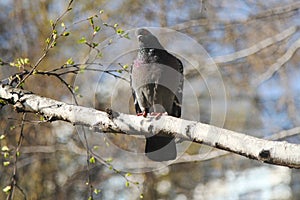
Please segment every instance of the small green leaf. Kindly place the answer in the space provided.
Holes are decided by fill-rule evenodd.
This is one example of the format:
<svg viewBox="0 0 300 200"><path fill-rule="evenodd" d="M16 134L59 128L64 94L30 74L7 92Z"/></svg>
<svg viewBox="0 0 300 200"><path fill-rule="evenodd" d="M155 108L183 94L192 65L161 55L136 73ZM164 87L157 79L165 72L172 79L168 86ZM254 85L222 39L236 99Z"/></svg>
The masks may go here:
<svg viewBox="0 0 300 200"><path fill-rule="evenodd" d="M29 64L30 62L29 58L24 58L24 62L25 64Z"/></svg>
<svg viewBox="0 0 300 200"><path fill-rule="evenodd" d="M106 162L110 163L114 160L112 158L108 158L106 161Z"/></svg>
<svg viewBox="0 0 300 200"><path fill-rule="evenodd" d="M140 199L143 199L144 197L144 195L142 194L140 194Z"/></svg>
<svg viewBox="0 0 300 200"><path fill-rule="evenodd" d="M7 152L4 153L4 158L8 158L9 157L9 153Z"/></svg>
<svg viewBox="0 0 300 200"><path fill-rule="evenodd" d="M92 25L93 27L94 23L93 17L90 17L89 20L91 25Z"/></svg>
<svg viewBox="0 0 300 200"><path fill-rule="evenodd" d="M73 58L69 58L66 62L65 64L69 65L73 65L74 63L75 62L71 59Z"/></svg>
<svg viewBox="0 0 300 200"><path fill-rule="evenodd" d="M125 174L126 177L128 177L132 175L132 174L128 172L128 173Z"/></svg>
<svg viewBox="0 0 300 200"><path fill-rule="evenodd" d="M99 148L99 146L93 146L94 151L95 150L98 150Z"/></svg>
<svg viewBox="0 0 300 200"><path fill-rule="evenodd" d="M3 133L0 137L0 140L2 140L6 137L5 136Z"/></svg>
<svg viewBox="0 0 300 200"><path fill-rule="evenodd" d="M11 163L8 161L4 161L3 163L3 167L4 165L5 167L9 165Z"/></svg>
<svg viewBox="0 0 300 200"><path fill-rule="evenodd" d="M11 186L5 186L7 187L3 188L3 192L7 193L10 192L11 188Z"/></svg>
<svg viewBox="0 0 300 200"><path fill-rule="evenodd" d="M96 162L95 157L91 157L89 160L90 163L94 164Z"/></svg>
<svg viewBox="0 0 300 200"><path fill-rule="evenodd" d="M94 191L95 194L98 194L102 191L99 189L95 188Z"/></svg>
<svg viewBox="0 0 300 200"><path fill-rule="evenodd" d="M99 11L100 14L103 14L104 12L103 8L102 10Z"/></svg>
<svg viewBox="0 0 300 200"><path fill-rule="evenodd" d="M39 119L41 120L39 121L45 121L45 117L41 115L40 115Z"/></svg>
<svg viewBox="0 0 300 200"><path fill-rule="evenodd" d="M70 32L65 32L61 35L65 36L69 36L70 34Z"/></svg>
<svg viewBox="0 0 300 200"><path fill-rule="evenodd" d="M116 30L116 32L118 35L122 35L124 32L124 30L120 28Z"/></svg>
<svg viewBox="0 0 300 200"><path fill-rule="evenodd" d="M51 20L49 21L51 26L52 26L53 28L54 24L53 20Z"/></svg>
<svg viewBox="0 0 300 200"><path fill-rule="evenodd" d="M79 43L83 44L84 43L88 42L87 41L85 37L82 37L79 41Z"/></svg>
<svg viewBox="0 0 300 200"><path fill-rule="evenodd" d="M118 24L116 22L113 27L116 28L118 27Z"/></svg>
<svg viewBox="0 0 300 200"><path fill-rule="evenodd" d="M79 86L75 86L74 88L74 92L77 93L78 93L79 89Z"/></svg>
<svg viewBox="0 0 300 200"><path fill-rule="evenodd" d="M48 38L45 40L46 44L49 44L50 42L50 38Z"/></svg>
<svg viewBox="0 0 300 200"><path fill-rule="evenodd" d="M6 145L2 147L1 150L2 151L9 151L9 149Z"/></svg>
<svg viewBox="0 0 300 200"><path fill-rule="evenodd" d="M101 27L100 26L96 26L94 29L94 34L95 34L100 31Z"/></svg>
<svg viewBox="0 0 300 200"><path fill-rule="evenodd" d="M65 25L63 21L61 24L61 27L65 27Z"/></svg>
<svg viewBox="0 0 300 200"><path fill-rule="evenodd" d="M126 180L125 186L128 187L130 186L130 183L127 181Z"/></svg>
<svg viewBox="0 0 300 200"><path fill-rule="evenodd" d="M98 46L100 44L96 43L92 43L92 47L94 48Z"/></svg>
<svg viewBox="0 0 300 200"><path fill-rule="evenodd" d="M122 73L122 70L120 69L116 71L119 73Z"/></svg>
<svg viewBox="0 0 300 200"><path fill-rule="evenodd" d="M16 65L14 62L10 62L9 65L13 67L17 66Z"/></svg>
<svg viewBox="0 0 300 200"><path fill-rule="evenodd" d="M20 151L17 151L16 154L17 157L21 156L20 155Z"/></svg>
<svg viewBox="0 0 300 200"><path fill-rule="evenodd" d="M123 65L123 69L126 69L124 70L128 69L129 65L128 64L124 64L126 65Z"/></svg>
<svg viewBox="0 0 300 200"><path fill-rule="evenodd" d="M97 55L98 58L102 58L103 57L103 53L101 52L100 51Z"/></svg>
<svg viewBox="0 0 300 200"><path fill-rule="evenodd" d="M51 46L51 48L55 47L57 43L55 42L53 42Z"/></svg>
<svg viewBox="0 0 300 200"><path fill-rule="evenodd" d="M130 39L129 34L130 33L127 33L123 35L124 38L129 39Z"/></svg>

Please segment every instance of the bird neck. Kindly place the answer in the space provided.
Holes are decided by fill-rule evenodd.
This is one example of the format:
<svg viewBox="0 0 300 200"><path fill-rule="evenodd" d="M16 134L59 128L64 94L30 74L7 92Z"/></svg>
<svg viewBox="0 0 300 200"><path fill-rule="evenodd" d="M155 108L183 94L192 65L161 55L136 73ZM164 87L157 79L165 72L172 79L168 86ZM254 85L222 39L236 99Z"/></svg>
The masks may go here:
<svg viewBox="0 0 300 200"><path fill-rule="evenodd" d="M157 62L159 61L160 53L162 50L163 49L147 48L140 48L138 54L138 59L145 63Z"/></svg>

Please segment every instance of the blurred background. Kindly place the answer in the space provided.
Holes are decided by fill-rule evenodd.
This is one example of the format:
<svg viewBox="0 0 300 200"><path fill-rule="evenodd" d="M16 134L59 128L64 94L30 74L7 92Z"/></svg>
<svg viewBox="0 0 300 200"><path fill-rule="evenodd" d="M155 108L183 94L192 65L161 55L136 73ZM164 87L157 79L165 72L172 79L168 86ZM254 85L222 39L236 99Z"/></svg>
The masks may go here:
<svg viewBox="0 0 300 200"><path fill-rule="evenodd" d="M171 0L148 1L117 0L105 1L75 0L72 5L73 9L61 18L57 30L66 27L71 34L67 37L60 37L55 48L51 49L39 65L38 70L47 71L61 67L70 57L76 63L99 69L76 74L68 73L61 77L69 84L78 88L79 95L75 96L79 105L93 107L100 110L110 107L117 111L134 114L128 79L129 75L124 69L124 65L130 65L135 56L136 44L132 31L139 27L148 27L161 41L167 50L173 53L182 60L185 68L184 113L183 118L199 121L261 138L300 143L300 67L299 49L300 45L299 16L300 2L289 0L271 0L267 1L239 0L210 1L202 0ZM13 153L9 156L5 154L2 147L7 146L12 152L16 149L20 134L22 114L17 113L8 105L0 108L0 135L6 135L0 142L2 151L1 163L11 161L9 166L0 165L0 186L1 190L10 184L13 171L17 169L18 175L18 185L29 199L89 199L89 186L85 185L88 180L98 191L94 191L94 199L139 199L141 194L147 199L174 199L178 200L195 199L299 199L300 193L300 170L270 165L196 144L184 143L178 144L182 156L169 166L155 165L148 170L141 169L135 170L139 162L144 162L143 158L126 157L116 149L122 149L128 152L139 153L143 151L144 139L138 137L97 133L63 122L42 123L38 115L27 115L24 127L24 138L17 164L13 164ZM50 0L46 1L28 0L5 0L0 2L0 59L6 63L13 62L18 58L29 58L33 64L43 55L46 40L51 34L52 30L49 21L58 18L66 9L69 1ZM54 76L34 75L27 79L24 88L39 95L74 104L74 97L66 86ZM89 147L97 147L95 151L99 158L96 163L90 162L88 171L84 137L83 132L87 133ZM4 79L24 69L2 64L0 68L0 80ZM83 38L98 45L97 50L79 42ZM94 25L102 28L95 35L90 20L92 15ZM14 199L25 199L20 191L16 189ZM119 37L123 29L130 37ZM112 75L98 70L115 70ZM7 195L1 191L0 199L5 199ZM123 173L130 172L126 177Z"/></svg>

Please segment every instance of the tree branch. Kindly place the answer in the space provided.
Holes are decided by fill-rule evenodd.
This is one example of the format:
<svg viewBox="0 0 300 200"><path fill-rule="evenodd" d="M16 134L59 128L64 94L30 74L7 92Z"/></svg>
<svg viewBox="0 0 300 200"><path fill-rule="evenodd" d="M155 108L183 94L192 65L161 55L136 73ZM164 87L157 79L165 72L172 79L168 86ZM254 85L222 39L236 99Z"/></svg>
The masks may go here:
<svg viewBox="0 0 300 200"><path fill-rule="evenodd" d="M90 108L72 105L51 99L39 96L27 91L0 84L0 98L13 105L18 112L27 112L38 113L44 116L48 121L60 120L72 123L74 125L83 125L91 128L95 130L100 130L104 132L112 132L131 135L152 135L156 134L171 135L182 139L205 144L220 149L244 156L248 158L253 159L272 164L286 166L293 168L300 168L300 144L293 144L283 141L270 141L253 137L248 135L220 128L203 123L176 118L169 116L161 116L160 118L152 117L147 118L115 112L109 109L105 112L100 111Z"/></svg>

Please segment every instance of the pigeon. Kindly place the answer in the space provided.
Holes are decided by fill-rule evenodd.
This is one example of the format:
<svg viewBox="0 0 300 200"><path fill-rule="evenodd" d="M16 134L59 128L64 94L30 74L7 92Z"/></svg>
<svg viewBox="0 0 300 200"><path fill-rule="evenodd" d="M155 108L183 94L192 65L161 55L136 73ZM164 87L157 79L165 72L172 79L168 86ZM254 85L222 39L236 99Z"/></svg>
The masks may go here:
<svg viewBox="0 0 300 200"><path fill-rule="evenodd" d="M180 118L181 116L181 108L183 85L183 66L180 60L166 50L164 48L156 37L148 30L144 28L136 30L136 35L138 42L138 47L139 45L137 56L133 63L131 70L131 77L130 79L136 113L145 117L149 114L158 116L164 114ZM165 161L174 160L177 156L175 138L170 136L168 137L157 134L146 138L145 155L151 160L160 162L161 161Z"/></svg>

